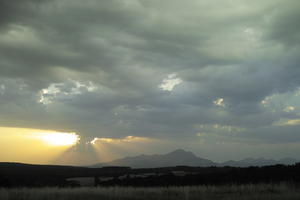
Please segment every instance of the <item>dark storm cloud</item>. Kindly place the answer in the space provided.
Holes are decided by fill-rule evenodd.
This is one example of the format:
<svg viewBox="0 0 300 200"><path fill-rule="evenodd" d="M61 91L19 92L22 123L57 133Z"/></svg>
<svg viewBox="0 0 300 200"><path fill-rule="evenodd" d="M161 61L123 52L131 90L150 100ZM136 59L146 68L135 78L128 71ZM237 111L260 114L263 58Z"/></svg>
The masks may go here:
<svg viewBox="0 0 300 200"><path fill-rule="evenodd" d="M136 0L124 1L67 1L33 1L1 1L0 38L0 73L1 121L1 126L14 126L51 129L78 132L83 137L123 137L129 135L156 137L170 137L179 138L192 136L204 130L200 125L211 125L210 132L220 133L215 125L245 128L247 134L257 138L261 138L253 131L264 132L265 137L275 141L281 140L272 130L274 122L292 117L282 110L289 104L282 104L276 112L272 107L262 103L266 98L276 94L294 93L300 85L299 50L298 2L294 0L284 1L212 1L140 1ZM299 116L296 103L293 118ZM293 139L294 129L290 129L288 137ZM172 87L176 78L181 81ZM259 127L268 127L266 130Z"/></svg>
<svg viewBox="0 0 300 200"><path fill-rule="evenodd" d="M300 29L298 21L300 20L300 15L298 11L298 10L300 6L300 2L295 0L292 0L287 2L282 2L280 5L280 10L278 5L277 9L274 9L272 16L274 18L268 26L269 29L267 37L271 38L272 39L276 42L276 41L280 41L288 47L294 47L295 45L299 47L299 43L300 37L299 38Z"/></svg>
<svg viewBox="0 0 300 200"><path fill-rule="evenodd" d="M39 9L40 4L46 3L49 0L20 0L14 1L4 0L0 2L0 8L1 16L0 20L1 30L3 29L1 28L7 28L8 25L15 23L23 23L29 19L36 17L36 13L37 9Z"/></svg>

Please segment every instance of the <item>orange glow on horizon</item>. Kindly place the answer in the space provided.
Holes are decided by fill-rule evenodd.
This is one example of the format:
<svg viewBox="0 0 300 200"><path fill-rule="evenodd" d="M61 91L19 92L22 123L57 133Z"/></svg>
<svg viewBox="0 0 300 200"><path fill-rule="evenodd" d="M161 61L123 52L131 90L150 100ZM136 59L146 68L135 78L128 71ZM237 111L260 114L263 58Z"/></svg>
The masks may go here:
<svg viewBox="0 0 300 200"><path fill-rule="evenodd" d="M66 133L58 132L50 130L44 130L24 128L4 127L0 127L0 162L18 162L40 164L53 164L52 161L64 152L69 149L73 146L77 144L80 138L77 134L73 133Z"/></svg>
<svg viewBox="0 0 300 200"><path fill-rule="evenodd" d="M133 155L137 152L143 152L144 149L149 149L153 148L153 145L159 145L161 141L151 138L132 136L128 136L121 138L113 138L97 137L90 141L84 144L83 143L79 146L80 137L75 133L67 133L50 130L44 130L24 128L0 127L0 162L16 162L38 164L51 164L84 165L110 161L114 159L120 158L127 154L128 155Z"/></svg>

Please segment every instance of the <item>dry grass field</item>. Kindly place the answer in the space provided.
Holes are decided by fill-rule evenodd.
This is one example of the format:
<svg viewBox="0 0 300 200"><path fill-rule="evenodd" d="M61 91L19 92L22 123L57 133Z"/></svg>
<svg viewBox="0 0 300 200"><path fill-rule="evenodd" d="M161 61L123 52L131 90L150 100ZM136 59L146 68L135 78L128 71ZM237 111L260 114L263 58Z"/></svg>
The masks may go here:
<svg viewBox="0 0 300 200"><path fill-rule="evenodd" d="M227 200L284 200L300 200L300 188L286 184L273 185L269 184L259 184L257 185L245 185L209 186L175 187L140 188L126 187L116 187L102 188L98 187L68 188L24 188L4 189L0 189L0 199L3 200L97 200L165 200L220 200L218 199Z"/></svg>

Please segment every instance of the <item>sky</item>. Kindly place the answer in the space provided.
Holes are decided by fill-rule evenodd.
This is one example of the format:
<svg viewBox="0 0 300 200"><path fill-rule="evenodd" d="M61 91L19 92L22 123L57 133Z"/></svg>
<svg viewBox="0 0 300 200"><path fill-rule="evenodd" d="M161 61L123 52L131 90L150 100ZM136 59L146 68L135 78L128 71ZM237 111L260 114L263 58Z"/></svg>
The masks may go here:
<svg viewBox="0 0 300 200"><path fill-rule="evenodd" d="M292 157L300 159L300 23L300 0L294 0L188 0L184 1L178 0L85 0L0 0L0 161L5 161L80 165L111 160L119 157L146 154L165 153L180 148L192 151L197 155L215 161L236 160L248 157L260 157L275 158Z"/></svg>

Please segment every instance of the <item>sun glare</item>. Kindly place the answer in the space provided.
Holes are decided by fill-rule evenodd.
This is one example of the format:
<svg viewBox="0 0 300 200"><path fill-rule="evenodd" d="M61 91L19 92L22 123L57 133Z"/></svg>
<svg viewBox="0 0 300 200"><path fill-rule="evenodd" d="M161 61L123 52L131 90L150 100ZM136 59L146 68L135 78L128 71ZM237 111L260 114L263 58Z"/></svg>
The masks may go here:
<svg viewBox="0 0 300 200"><path fill-rule="evenodd" d="M41 135L38 137L48 144L54 146L66 146L75 145L80 139L80 137L75 133L68 133L58 132L55 132L51 133L38 133Z"/></svg>

